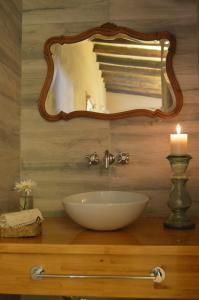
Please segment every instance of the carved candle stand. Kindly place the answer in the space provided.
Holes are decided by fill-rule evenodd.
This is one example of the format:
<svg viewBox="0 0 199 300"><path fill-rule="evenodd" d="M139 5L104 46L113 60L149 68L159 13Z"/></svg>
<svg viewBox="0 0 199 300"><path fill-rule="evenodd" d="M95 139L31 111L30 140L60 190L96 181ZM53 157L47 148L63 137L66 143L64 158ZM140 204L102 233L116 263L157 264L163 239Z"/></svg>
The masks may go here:
<svg viewBox="0 0 199 300"><path fill-rule="evenodd" d="M194 229L195 225L188 217L185 212L190 208L192 201L190 196L186 188L186 182L189 180L185 173L188 166L189 162L192 158L190 155L186 154L187 155L171 155L167 156L171 166L172 171L172 175L171 179L172 185L171 191L169 197L168 205L172 212L167 220L164 224L165 227L175 229Z"/></svg>

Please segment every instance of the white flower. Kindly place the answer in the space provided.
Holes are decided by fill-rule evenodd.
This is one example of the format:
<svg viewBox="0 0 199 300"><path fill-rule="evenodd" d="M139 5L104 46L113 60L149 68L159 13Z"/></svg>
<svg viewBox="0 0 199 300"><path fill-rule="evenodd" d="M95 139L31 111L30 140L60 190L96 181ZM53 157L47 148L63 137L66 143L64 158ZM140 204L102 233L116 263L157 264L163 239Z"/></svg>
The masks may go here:
<svg viewBox="0 0 199 300"><path fill-rule="evenodd" d="M23 180L19 182L16 182L14 188L15 189L19 192L24 192L28 195L30 194L33 188L36 184L35 182L30 179L25 179L27 180Z"/></svg>

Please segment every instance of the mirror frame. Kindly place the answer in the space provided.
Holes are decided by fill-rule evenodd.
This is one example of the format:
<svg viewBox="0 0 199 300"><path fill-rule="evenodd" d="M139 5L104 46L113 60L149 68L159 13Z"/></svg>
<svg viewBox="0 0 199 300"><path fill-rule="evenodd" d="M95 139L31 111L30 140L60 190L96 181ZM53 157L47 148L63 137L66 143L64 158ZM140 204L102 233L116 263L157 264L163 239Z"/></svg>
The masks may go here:
<svg viewBox="0 0 199 300"><path fill-rule="evenodd" d="M182 107L183 103L183 98L182 93L174 72L173 67L173 57L175 53L176 45L176 40L174 36L170 32L164 31L165 32L146 33L138 32L126 27L118 26L112 23L106 23L101 26L93 28L86 31L77 35L71 36L55 36L50 38L45 42L44 49L44 56L47 63L47 73L46 77L40 96L38 105L40 114L45 120L50 121L68 120L73 118L80 117L86 117L107 120L111 120L137 116L144 116L153 118L158 117L164 119L173 117L177 115L180 111ZM83 111L75 111L68 113L61 111L57 115L52 115L48 114L45 108L45 104L47 97L48 92L53 78L54 70L54 64L50 48L52 44L57 43L62 44L60 45L79 42L89 38L96 34L100 34L109 37L111 37L117 34L124 34L130 37L141 40L146 41L159 40L164 39L168 39L170 43L167 56L166 63L166 71L172 87L176 100L176 105L173 111L168 112L164 112L159 109L153 111L145 109L137 109L120 112L109 114L101 113L97 112Z"/></svg>

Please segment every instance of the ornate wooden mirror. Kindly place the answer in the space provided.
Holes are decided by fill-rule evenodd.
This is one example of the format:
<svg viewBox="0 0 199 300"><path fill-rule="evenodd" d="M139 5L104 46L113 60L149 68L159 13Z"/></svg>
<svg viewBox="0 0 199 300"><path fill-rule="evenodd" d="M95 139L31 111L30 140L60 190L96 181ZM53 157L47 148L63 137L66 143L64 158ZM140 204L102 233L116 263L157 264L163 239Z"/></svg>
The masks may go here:
<svg viewBox="0 0 199 300"><path fill-rule="evenodd" d="M167 118L175 116L181 109L183 103L181 90L175 76L172 63L173 56L175 52L175 38L170 32L141 33L125 27L119 27L111 23L107 23L99 27L94 28L75 36L66 36L52 37L47 40L44 46L44 53L48 66L46 78L41 93L39 101L39 110L42 117L49 121L68 120L75 117L87 117L110 120L134 116L143 116Z"/></svg>

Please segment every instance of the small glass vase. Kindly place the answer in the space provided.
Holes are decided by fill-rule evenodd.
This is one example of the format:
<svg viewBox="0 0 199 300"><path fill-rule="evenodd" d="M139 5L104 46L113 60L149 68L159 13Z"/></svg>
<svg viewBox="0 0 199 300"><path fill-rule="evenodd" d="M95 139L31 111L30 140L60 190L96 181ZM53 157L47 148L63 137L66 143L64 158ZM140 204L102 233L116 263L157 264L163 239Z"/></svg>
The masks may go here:
<svg viewBox="0 0 199 300"><path fill-rule="evenodd" d="M25 210L32 209L33 207L33 198L32 194L30 194L24 193L20 195L19 204L20 211L21 210Z"/></svg>

